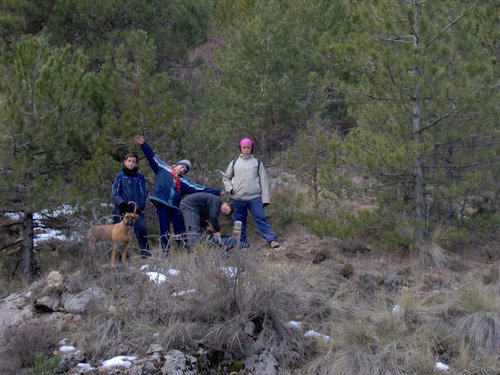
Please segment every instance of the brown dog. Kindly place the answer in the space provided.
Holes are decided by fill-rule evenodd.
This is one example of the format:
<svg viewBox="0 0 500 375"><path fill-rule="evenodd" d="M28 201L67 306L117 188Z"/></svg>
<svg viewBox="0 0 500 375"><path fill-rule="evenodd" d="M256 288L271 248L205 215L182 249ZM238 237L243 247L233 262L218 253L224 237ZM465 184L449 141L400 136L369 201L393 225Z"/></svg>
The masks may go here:
<svg viewBox="0 0 500 375"><path fill-rule="evenodd" d="M122 221L118 223L110 225L98 225L90 228L87 234L87 239L91 250L95 255L96 249L96 241L113 241L114 245L113 246L111 260L111 265L114 266L115 264L119 247L121 246L121 258L122 262L126 261L127 246L132 239L134 225L138 215L134 213L125 213Z"/></svg>

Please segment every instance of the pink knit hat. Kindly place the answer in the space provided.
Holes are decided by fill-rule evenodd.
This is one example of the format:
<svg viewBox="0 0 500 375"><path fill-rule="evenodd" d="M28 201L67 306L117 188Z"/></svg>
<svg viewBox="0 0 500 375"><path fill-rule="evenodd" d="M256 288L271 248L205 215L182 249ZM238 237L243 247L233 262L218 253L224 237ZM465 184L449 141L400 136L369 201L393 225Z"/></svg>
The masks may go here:
<svg viewBox="0 0 500 375"><path fill-rule="evenodd" d="M253 146L253 141L249 138L243 138L240 142L239 144L241 146L239 147L244 146Z"/></svg>

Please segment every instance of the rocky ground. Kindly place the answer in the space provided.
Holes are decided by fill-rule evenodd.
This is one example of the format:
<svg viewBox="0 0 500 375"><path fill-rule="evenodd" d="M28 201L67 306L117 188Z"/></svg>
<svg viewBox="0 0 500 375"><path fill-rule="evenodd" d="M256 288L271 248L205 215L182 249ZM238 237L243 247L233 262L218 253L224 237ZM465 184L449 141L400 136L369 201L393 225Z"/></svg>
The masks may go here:
<svg viewBox="0 0 500 375"><path fill-rule="evenodd" d="M350 241L333 238L319 238L307 232L303 227L289 227L280 251L266 248L264 243L257 239L251 252L266 261L267 269L285 269L292 266L312 269L318 273L330 275L332 285L348 285L356 290L363 300L375 300L380 291L396 295L404 288L417 288L420 292L429 294L458 289L470 278L482 279L487 283L500 285L499 270L500 259L499 252L494 250L462 251L456 253L444 250L445 266L422 266L426 263L422 258L404 249L392 251L384 250L359 241ZM59 358L58 372L70 374L196 374L218 373L251 374L282 374L297 373L294 369L281 366L271 350L262 350L242 360L221 365L223 361L219 361L217 366L209 365L211 353L210 348L199 348L195 351L184 351L153 344L143 348L142 354L117 358L118 364L107 367L103 365L108 358L102 358L89 363L84 348L75 347L69 338L62 338L60 336L53 355ZM77 331L88 315L89 307L101 303L111 308L106 290L95 286L74 292L75 288L68 288L69 275L54 270L24 290L13 293L3 298L0 305L0 325L5 328L22 324L31 321L41 324L49 323L59 333ZM139 267L145 263L134 258L127 267ZM252 331L251 325L244 329ZM114 301L113 305L119 305L119 301ZM109 267L104 264L98 267Z"/></svg>

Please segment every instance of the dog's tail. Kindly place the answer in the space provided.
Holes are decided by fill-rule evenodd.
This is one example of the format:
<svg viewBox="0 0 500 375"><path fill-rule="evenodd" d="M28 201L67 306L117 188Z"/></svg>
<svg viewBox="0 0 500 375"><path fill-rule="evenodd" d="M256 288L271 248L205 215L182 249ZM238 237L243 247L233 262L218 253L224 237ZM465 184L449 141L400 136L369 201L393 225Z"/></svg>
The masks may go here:
<svg viewBox="0 0 500 375"><path fill-rule="evenodd" d="M137 206L136 202L132 201L129 201L128 204L133 204L134 206L134 212L132 213L136 214Z"/></svg>

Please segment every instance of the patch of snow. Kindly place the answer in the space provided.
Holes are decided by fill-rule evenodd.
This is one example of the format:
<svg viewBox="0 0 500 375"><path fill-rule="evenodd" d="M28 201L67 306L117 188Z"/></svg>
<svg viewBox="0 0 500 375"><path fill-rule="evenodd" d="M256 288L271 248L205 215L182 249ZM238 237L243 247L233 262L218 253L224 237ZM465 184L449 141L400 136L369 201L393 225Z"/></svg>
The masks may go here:
<svg viewBox="0 0 500 375"><path fill-rule="evenodd" d="M152 281L157 283L161 283L166 281L166 276L163 274L156 272L146 272L146 274L150 279Z"/></svg>
<svg viewBox="0 0 500 375"><path fill-rule="evenodd" d="M125 367L128 368L132 365L131 361L135 360L137 358L134 356L118 356L111 359L104 361L103 362L102 366L99 368Z"/></svg>
<svg viewBox="0 0 500 375"><path fill-rule="evenodd" d="M170 269L166 272L170 275L175 276L179 274L181 272L178 270L174 269Z"/></svg>
<svg viewBox="0 0 500 375"><path fill-rule="evenodd" d="M63 204L57 208L53 210L44 209L39 212L34 212L33 217L34 221L37 222L44 218L46 216L51 216L58 217L64 215L70 215L74 214L76 210L73 206L67 204ZM67 241L68 237L62 234L61 231L54 229L48 229L39 228L35 234L34 238L34 242L35 246L38 242L54 238L58 239L62 241ZM13 220L22 220L23 216L23 212L15 212L13 213L6 213L5 216Z"/></svg>
<svg viewBox="0 0 500 375"><path fill-rule="evenodd" d="M53 229L46 229L41 233L37 233L34 238L34 243L36 244L41 241L47 240L51 238L55 238L64 241L68 240L67 236L63 235L59 230Z"/></svg>
<svg viewBox="0 0 500 375"><path fill-rule="evenodd" d="M226 274L230 277L234 278L237 276L238 272L238 268L236 267L223 267L222 266L221 271Z"/></svg>
<svg viewBox="0 0 500 375"><path fill-rule="evenodd" d="M392 313L396 315L397 316L402 316L404 313L404 309L399 305L395 305L392 310Z"/></svg>
<svg viewBox="0 0 500 375"><path fill-rule="evenodd" d="M326 342L330 341L330 336L326 335L324 335L313 330L309 330L303 335L306 337L317 337L322 339Z"/></svg>
<svg viewBox="0 0 500 375"><path fill-rule="evenodd" d="M443 371L449 371L449 366L441 362L437 362L435 366L436 370Z"/></svg>
<svg viewBox="0 0 500 375"><path fill-rule="evenodd" d="M4 216L5 216L12 220L21 220L22 218L22 213L17 213L19 212L14 213L10 212L9 213L5 213Z"/></svg>
<svg viewBox="0 0 500 375"><path fill-rule="evenodd" d="M193 289L189 289L187 290L186 290L178 292L174 292L173 291L172 296L182 296L189 293L193 293L197 290Z"/></svg>
<svg viewBox="0 0 500 375"><path fill-rule="evenodd" d="M75 352L77 349L73 346L68 345L64 345L59 348L59 351L64 353Z"/></svg>
<svg viewBox="0 0 500 375"><path fill-rule="evenodd" d="M52 215L57 217L63 215L70 215L74 214L76 210L73 206L67 204L63 204L57 208L53 210L44 209L39 213L35 213L34 216L35 219L39 219L44 215Z"/></svg>
<svg viewBox="0 0 500 375"><path fill-rule="evenodd" d="M287 326L291 328L297 328L297 329L302 327L302 323L298 321L290 320L292 321L287 322L286 325Z"/></svg>

